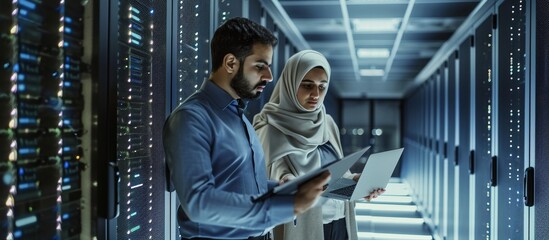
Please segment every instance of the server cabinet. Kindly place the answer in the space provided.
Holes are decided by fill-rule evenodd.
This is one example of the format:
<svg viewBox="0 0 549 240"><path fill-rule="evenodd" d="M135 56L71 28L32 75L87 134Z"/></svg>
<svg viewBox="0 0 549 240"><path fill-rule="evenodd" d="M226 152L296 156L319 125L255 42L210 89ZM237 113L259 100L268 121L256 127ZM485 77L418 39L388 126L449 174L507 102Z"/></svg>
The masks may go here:
<svg viewBox="0 0 549 240"><path fill-rule="evenodd" d="M525 98L526 86L526 2L519 0L507 0L498 5L497 32L497 78L498 82L497 95L497 137L498 141L497 148L497 159L494 157L496 172L498 190L497 201L497 225L497 236L512 239L520 239L524 237L524 227L520 227L524 221L524 205L523 200L524 192L523 187L525 163L525 141L526 131L525 126L527 114L525 110L528 103Z"/></svg>
<svg viewBox="0 0 549 240"><path fill-rule="evenodd" d="M16 174L14 160L15 162L15 155L17 150L13 144L15 140L14 136L16 117L13 113L16 107L15 104L16 95L14 91L15 85L11 78L14 73L13 67L16 63L15 52L15 33L13 29L16 23L15 18L12 14L14 7L10 1L4 0L0 2L3 7L0 11L0 50L3 54L0 57L0 158L0 175L8 177L7 181L3 181L0 185L0 196L3 203L6 203L9 198L13 198L12 194L10 194L10 190L15 187L15 183ZM0 236L5 238L13 232L13 218L3 217L0 220ZM0 216L8 216L8 212L13 210L13 204L0 204Z"/></svg>
<svg viewBox="0 0 549 240"><path fill-rule="evenodd" d="M421 169L422 171L421 150L421 136L422 126L419 121L423 109L422 105L417 103L422 103L421 99L423 94L423 88L421 85L420 88L410 96L407 100L403 102L402 114L407 117L407 121L403 122L403 146L407 149L403 154L403 159L413 159L416 161L404 161L401 166L403 170L401 176L402 179L406 179L410 186L415 190L412 196L415 202L419 205L421 205L420 201L421 191L421 183L420 176L422 176Z"/></svg>
<svg viewBox="0 0 549 240"><path fill-rule="evenodd" d="M446 129L447 143L444 147L446 158L445 165L446 185L445 183L446 194L443 208L445 211L446 226L445 227L444 235L448 239L456 239L454 235L455 230L454 223L456 219L455 215L459 213L455 211L455 201L457 189L456 186L456 174L458 170L456 166L456 128L456 119L458 115L456 115L457 110L456 105L456 95L457 91L456 84L457 68L456 64L457 50L455 53L451 54L448 60L447 77L446 87L447 91L447 100L446 121L447 125Z"/></svg>
<svg viewBox="0 0 549 240"><path fill-rule="evenodd" d="M421 132L420 145L421 173L419 183L419 189L420 197L418 203L426 208L428 200L429 192L428 184L428 164L429 160L428 156L428 145L429 141L428 134L429 126L428 122L429 118L428 97L428 84L426 83L422 85L421 102L422 109L421 113L426 119L421 122Z"/></svg>
<svg viewBox="0 0 549 240"><path fill-rule="evenodd" d="M474 124L475 134L473 167L473 171L475 175L475 198L474 203L475 211L474 220L475 232L474 236L478 239L490 239L492 227L491 228L492 200L492 189L490 175L490 163L493 155L492 150L493 100L492 96L493 88L493 68L492 64L493 44L493 16L489 15L478 27L475 31L475 99L474 103L475 109L475 120Z"/></svg>
<svg viewBox="0 0 549 240"><path fill-rule="evenodd" d="M436 179L437 191L436 193L437 197L436 202L437 212L436 216L438 224L437 225L438 232L442 238L446 236L444 235L446 222L446 216L444 206L447 195L447 190L446 186L447 180L447 174L445 174L445 166L447 163L446 149L447 141L447 121L446 117L447 105L447 67L445 62L440 67L438 73L436 95L437 93L437 125L436 148Z"/></svg>
<svg viewBox="0 0 549 240"><path fill-rule="evenodd" d="M165 183L164 178L155 177L165 175L161 137L165 105L165 73L166 59L163 51L165 46L166 7L164 2L148 0L125 0L113 2L98 2L98 46L97 51L99 59L95 60L97 87L96 97L97 105L97 141L94 145L98 153L96 167L98 186L98 215L100 217L98 239L123 239L164 238L164 195Z"/></svg>
<svg viewBox="0 0 549 240"><path fill-rule="evenodd" d="M210 48L209 43L210 39L211 25L210 15L211 9L209 1L204 1L196 0L194 1L179 1L175 8L177 12L173 21L176 28L175 45L177 50L174 59L177 65L175 67L175 81L172 80L171 109L173 109L193 93L199 89L205 79L209 77L210 72L209 68Z"/></svg>
<svg viewBox="0 0 549 240"><path fill-rule="evenodd" d="M535 117L530 121L534 123L535 128L528 132L535 136L530 138L536 144L531 144L530 148L535 157L530 159L530 173L527 179L536 180L533 187L530 180L527 187L535 191L528 191L526 200L527 206L532 206L528 217L532 220L535 220L535 235L529 233L530 239L541 239L549 235L549 228L546 226L549 221L549 189L545 184L549 175L549 161L547 160L549 155L549 128L547 124L549 120L549 94L546 93L549 88L549 23L547 20L549 17L549 1L538 0L536 1L531 1L531 12L532 14L531 21L536 23L531 23L534 27L530 30L536 33L532 34L531 47L531 56L536 60L529 72L536 80L532 79L534 85L532 93L536 93L528 99L532 102L531 109L535 111Z"/></svg>
<svg viewBox="0 0 549 240"><path fill-rule="evenodd" d="M435 106L436 119L442 111L446 111L448 128L443 136L447 136L448 144L444 149L450 164L455 164L455 183L451 184L451 165L443 175L448 175L448 182L443 184L455 192L454 216L437 213L433 216L425 213L425 218L432 218L436 226L438 221L440 228L438 237L450 239L535 239L539 232L546 229L536 222L535 230L531 221L541 219L545 209L539 205L546 202L538 199L538 193L546 200L544 189L538 186L541 179L537 172L543 162L538 154L542 154L539 141L546 143L542 125L546 111L538 105L546 100L539 86L544 86L544 68L538 62L546 63L545 41L539 46L540 39L546 39L546 31L540 34L541 27L536 27L534 23L546 26L547 4L536 5L539 1L504 0L495 2L489 2L472 18L481 20L469 23L473 36L460 37L452 43L458 49L457 54L447 53L450 59L439 59L440 64L448 60L447 88L435 87L436 96L448 95L448 110L438 110L442 104ZM429 139L432 135L433 103L424 103L427 110L425 125L428 129L424 134ZM426 164L424 179L433 179L432 165ZM450 198L444 197L442 209L452 208ZM418 100L411 96L411 101L433 101L432 93L426 93L426 100ZM425 83L430 88L438 73L434 73ZM424 194L427 210L431 196ZM436 131L435 136L441 140L441 133ZM543 17L538 16L540 11L544 13ZM532 39L534 32L538 39ZM456 66L452 66L454 56ZM440 67L431 71L441 71ZM536 55L536 60L529 54ZM442 97L435 98L442 102ZM406 115L413 118L413 114Z"/></svg>
<svg viewBox="0 0 549 240"><path fill-rule="evenodd" d="M434 155L435 147L435 100L434 81L432 76L428 81L426 97L427 99L426 103L427 111L426 132L427 138L426 155L425 153L426 161L426 167L425 184L427 188L426 190L425 197L426 197L425 206L428 218L432 219L434 215L435 198L436 198L434 187L435 179L435 153Z"/></svg>
<svg viewBox="0 0 549 240"><path fill-rule="evenodd" d="M471 148L471 118L470 109L472 109L471 100L471 56L473 37L469 37L459 45L458 68L458 86L459 90L458 97L458 120L457 124L458 132L458 142L456 163L458 167L458 181L456 181L456 185L458 197L458 202L456 205L457 216L456 226L456 239L464 238L465 236L469 236L470 220L469 211L470 207L469 194L471 186L470 177L471 170L470 159L472 153Z"/></svg>
<svg viewBox="0 0 549 240"><path fill-rule="evenodd" d="M421 194L418 203L426 208L428 200L429 195L428 180L428 167L429 159L428 146L429 140L428 136L429 126L428 122L429 118L428 98L429 88L427 83L423 84L421 96L422 116L426 117L427 119L421 122L421 136L420 143L421 145L420 150L421 172L419 184L420 192Z"/></svg>
<svg viewBox="0 0 549 240"><path fill-rule="evenodd" d="M164 229L163 203L164 179L153 177L164 173L162 161L161 132L164 118L154 113L153 109L163 109L164 93L164 82L163 71L154 71L152 62L163 64L165 60L161 50L156 47L164 43L156 38L163 36L165 23L163 18L155 18L164 8L155 4L151 1L134 1L128 0L119 2L117 14L118 18L118 31L116 59L118 64L116 70L117 102L117 162L120 172L120 213L117 223L118 238L131 239L162 237Z"/></svg>
<svg viewBox="0 0 549 240"><path fill-rule="evenodd" d="M78 239L81 231L81 205L82 190L80 186L83 155L81 143L84 131L82 121L83 101L81 76L82 68L83 6L78 2L20 0L22 1L1 1L0 20L0 59L1 63L0 72L0 170L4 180L2 184L0 195L4 204L0 208L2 215L0 230L0 237L8 239L30 239L34 238L65 239Z"/></svg>

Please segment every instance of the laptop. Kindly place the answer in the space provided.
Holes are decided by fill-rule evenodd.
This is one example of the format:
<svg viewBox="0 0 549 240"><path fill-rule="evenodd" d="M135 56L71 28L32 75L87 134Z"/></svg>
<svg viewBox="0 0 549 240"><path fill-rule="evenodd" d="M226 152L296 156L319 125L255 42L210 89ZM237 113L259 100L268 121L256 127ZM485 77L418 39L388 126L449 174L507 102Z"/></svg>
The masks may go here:
<svg viewBox="0 0 549 240"><path fill-rule="evenodd" d="M298 177L281 185L275 187L269 191L253 199L254 202L263 200L267 198L276 194L285 195L291 195L296 193L300 185L304 183L321 174L326 171L330 171L331 175L330 181L328 182L327 186L331 185L343 176L345 172L361 158L371 146L368 146L345 157L339 160L331 162L323 166L304 175Z"/></svg>
<svg viewBox="0 0 549 240"><path fill-rule="evenodd" d="M336 199L352 201L366 197L374 190L380 188L386 188L386 187L397 164L403 152L404 148L401 148L372 154L371 154L365 165L358 183L351 179L341 178L329 185L322 195L322 196Z"/></svg>

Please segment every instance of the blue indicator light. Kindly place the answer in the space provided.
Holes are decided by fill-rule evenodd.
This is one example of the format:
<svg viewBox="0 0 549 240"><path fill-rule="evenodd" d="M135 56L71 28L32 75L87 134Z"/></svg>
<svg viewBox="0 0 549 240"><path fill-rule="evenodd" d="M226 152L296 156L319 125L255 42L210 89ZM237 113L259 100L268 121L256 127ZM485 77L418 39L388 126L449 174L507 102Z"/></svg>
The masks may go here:
<svg viewBox="0 0 549 240"><path fill-rule="evenodd" d="M36 4L33 3L25 0L21 0L19 1L20 5L21 5L34 10L35 8L36 10Z"/></svg>

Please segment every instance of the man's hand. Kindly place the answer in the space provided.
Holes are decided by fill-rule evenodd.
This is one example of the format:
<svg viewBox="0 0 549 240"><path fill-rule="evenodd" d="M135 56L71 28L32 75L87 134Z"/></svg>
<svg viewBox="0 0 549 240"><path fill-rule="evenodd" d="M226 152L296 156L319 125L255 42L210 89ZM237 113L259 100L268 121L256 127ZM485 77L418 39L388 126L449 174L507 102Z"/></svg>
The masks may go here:
<svg viewBox="0 0 549 240"><path fill-rule="evenodd" d="M325 186L328 182L330 178L330 171L326 171L318 176L301 185L298 190L295 196L294 201L294 214L300 214L306 211L314 205L323 191Z"/></svg>
<svg viewBox="0 0 549 240"><path fill-rule="evenodd" d="M286 174L279 182L279 185L281 185L287 182L296 178L294 175L290 174Z"/></svg>

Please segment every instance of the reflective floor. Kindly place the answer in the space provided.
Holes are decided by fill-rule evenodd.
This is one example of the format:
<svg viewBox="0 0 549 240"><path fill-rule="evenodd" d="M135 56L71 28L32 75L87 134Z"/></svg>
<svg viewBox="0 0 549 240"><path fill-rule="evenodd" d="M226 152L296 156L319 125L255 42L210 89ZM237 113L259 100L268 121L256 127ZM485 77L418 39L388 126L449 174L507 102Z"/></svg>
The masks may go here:
<svg viewBox="0 0 549 240"><path fill-rule="evenodd" d="M387 191L384 194L370 202L362 201L357 202L356 208L358 231L358 236L360 240L373 239L388 240L388 239L411 240L429 240L433 239L430 231L420 214L417 210L418 208L412 200L410 189L408 185L400 181L400 179L393 178L387 187Z"/></svg>

